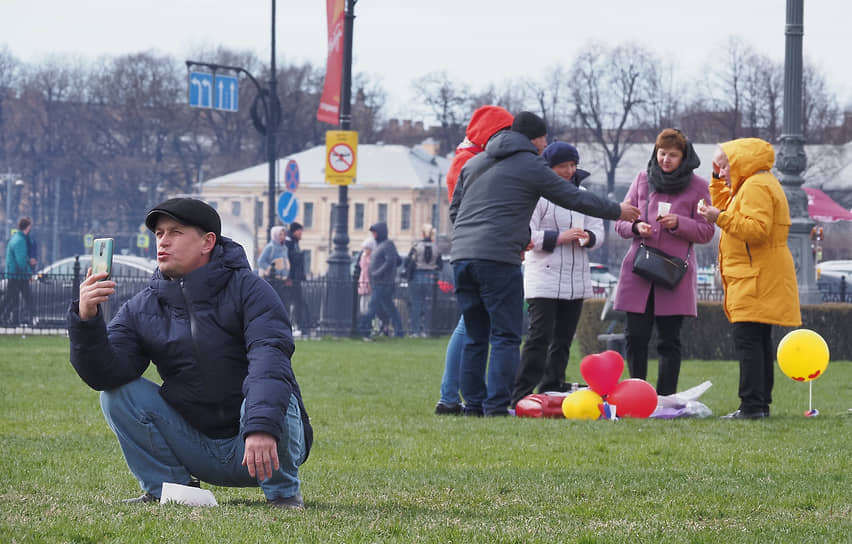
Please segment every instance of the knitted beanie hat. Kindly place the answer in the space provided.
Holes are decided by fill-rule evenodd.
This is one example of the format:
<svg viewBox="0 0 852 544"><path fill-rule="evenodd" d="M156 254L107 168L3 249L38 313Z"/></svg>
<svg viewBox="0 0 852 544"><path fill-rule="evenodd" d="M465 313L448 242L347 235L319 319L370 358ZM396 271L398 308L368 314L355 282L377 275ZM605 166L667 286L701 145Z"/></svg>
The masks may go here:
<svg viewBox="0 0 852 544"><path fill-rule="evenodd" d="M579 153L575 146L572 145L565 142L554 142L546 147L542 154L548 164L551 168L562 163L572 161L576 164L579 164Z"/></svg>

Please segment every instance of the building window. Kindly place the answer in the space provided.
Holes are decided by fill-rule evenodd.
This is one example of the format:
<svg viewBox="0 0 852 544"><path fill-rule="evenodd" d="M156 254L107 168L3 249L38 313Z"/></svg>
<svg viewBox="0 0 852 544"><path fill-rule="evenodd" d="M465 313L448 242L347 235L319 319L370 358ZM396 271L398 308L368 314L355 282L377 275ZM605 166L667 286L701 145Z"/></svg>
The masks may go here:
<svg viewBox="0 0 852 544"><path fill-rule="evenodd" d="M378 206L378 222L387 222L388 210L388 205L385 203L379 203Z"/></svg>
<svg viewBox="0 0 852 544"><path fill-rule="evenodd" d="M312 227L313 222L313 218L314 206L312 202L305 202L303 208L303 227L306 229Z"/></svg>
<svg viewBox="0 0 852 544"><path fill-rule="evenodd" d="M410 230L411 226L411 204L402 204L401 209L401 230L406 231Z"/></svg>
<svg viewBox="0 0 852 544"><path fill-rule="evenodd" d="M241 209L241 205L240 201L236 200L231 202L231 214L236 217L240 216Z"/></svg>
<svg viewBox="0 0 852 544"><path fill-rule="evenodd" d="M364 230L364 217L365 205L362 203L355 203L353 230Z"/></svg>
<svg viewBox="0 0 852 544"><path fill-rule="evenodd" d="M264 202L260 200L255 200L255 226L259 228L264 225L264 212L265 214Z"/></svg>

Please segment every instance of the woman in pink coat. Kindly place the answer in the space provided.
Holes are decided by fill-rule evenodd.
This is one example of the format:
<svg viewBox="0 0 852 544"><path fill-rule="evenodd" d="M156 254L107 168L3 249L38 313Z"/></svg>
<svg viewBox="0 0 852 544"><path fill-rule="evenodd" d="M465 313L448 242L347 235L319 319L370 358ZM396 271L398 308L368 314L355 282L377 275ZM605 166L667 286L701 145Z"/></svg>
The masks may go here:
<svg viewBox="0 0 852 544"><path fill-rule="evenodd" d="M615 223L615 231L624 238L632 238L632 244L623 260L613 308L627 313L626 338L627 362L631 377L645 379L647 372L648 347L653 327L657 326L659 363L656 391L660 396L676 393L681 361L681 346L680 333L684 316L697 316L697 266L693 243L705 244L713 238L714 226L697 213L698 201L710 202L708 182L692 172L701 164L692 145L681 132L675 129L665 129L658 136L646 171L638 173L624 200L640 208L640 219L632 223L620 220ZM679 283L671 289L653 283L633 273L632 267L640 242L688 261L687 271Z"/></svg>

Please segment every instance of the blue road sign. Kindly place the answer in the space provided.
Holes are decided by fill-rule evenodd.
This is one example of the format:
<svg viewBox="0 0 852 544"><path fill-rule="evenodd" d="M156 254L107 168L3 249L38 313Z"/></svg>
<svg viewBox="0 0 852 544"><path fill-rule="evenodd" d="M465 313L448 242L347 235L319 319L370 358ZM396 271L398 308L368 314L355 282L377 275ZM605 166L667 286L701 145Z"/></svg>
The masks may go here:
<svg viewBox="0 0 852 544"><path fill-rule="evenodd" d="M213 107L213 74L198 72L190 72L189 77L189 106L207 108Z"/></svg>
<svg viewBox="0 0 852 544"><path fill-rule="evenodd" d="M220 75L215 75L215 103L214 107L217 109L234 112L238 111L239 99L239 83L237 77Z"/></svg>
<svg viewBox="0 0 852 544"><path fill-rule="evenodd" d="M277 207L277 212L280 219L286 223L291 223L298 216L298 201L292 192L283 192L278 200Z"/></svg>
<svg viewBox="0 0 852 544"><path fill-rule="evenodd" d="M299 182L299 170L297 162L294 160L289 160L286 165L285 170L285 184L288 190L292 192L298 188Z"/></svg>

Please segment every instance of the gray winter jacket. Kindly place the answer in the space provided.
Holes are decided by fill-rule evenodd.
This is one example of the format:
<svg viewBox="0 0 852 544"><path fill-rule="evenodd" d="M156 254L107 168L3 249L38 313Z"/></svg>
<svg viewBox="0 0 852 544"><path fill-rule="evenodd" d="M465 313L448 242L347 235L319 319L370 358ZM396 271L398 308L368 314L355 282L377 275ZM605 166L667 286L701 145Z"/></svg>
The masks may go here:
<svg viewBox="0 0 852 544"><path fill-rule="evenodd" d="M489 141L484 152L469 160L462 169L450 208L450 217L453 222L451 261L468 259L489 260L513 264L521 264L521 255L530 241L529 221L538 200L542 196L563 207L579 211L587 215L608 219L618 219L621 212L619 204L578 188L552 171L527 137L515 131L505 131L497 134Z"/></svg>
<svg viewBox="0 0 852 544"><path fill-rule="evenodd" d="M375 286L380 284L393 285L396 278L398 268L401 263L401 259L394 243L388 237L388 228L386 222L378 222L370 227L370 230L376 232L375 240L377 244L371 255L369 273L371 285Z"/></svg>

